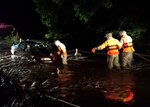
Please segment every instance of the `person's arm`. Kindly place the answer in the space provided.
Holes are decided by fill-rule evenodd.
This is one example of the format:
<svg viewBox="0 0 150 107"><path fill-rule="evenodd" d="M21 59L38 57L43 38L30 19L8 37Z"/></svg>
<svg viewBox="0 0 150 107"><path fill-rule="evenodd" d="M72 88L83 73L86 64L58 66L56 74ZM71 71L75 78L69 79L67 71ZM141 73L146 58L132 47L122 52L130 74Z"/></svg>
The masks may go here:
<svg viewBox="0 0 150 107"><path fill-rule="evenodd" d="M102 50L107 47L107 41L105 41L105 42L98 46L97 49L98 50Z"/></svg>
<svg viewBox="0 0 150 107"><path fill-rule="evenodd" d="M118 49L121 49L122 48L122 44L118 41L117 42Z"/></svg>
<svg viewBox="0 0 150 107"><path fill-rule="evenodd" d="M57 47L58 51L57 49L57 54L60 55L61 54L61 50L62 51L60 46Z"/></svg>
<svg viewBox="0 0 150 107"><path fill-rule="evenodd" d="M95 50L101 50L107 47L107 41L106 41L97 47L92 48L91 52L92 50L92 53L94 53L97 51Z"/></svg>
<svg viewBox="0 0 150 107"><path fill-rule="evenodd" d="M121 38L120 42L121 46L122 46L124 42L124 38Z"/></svg>

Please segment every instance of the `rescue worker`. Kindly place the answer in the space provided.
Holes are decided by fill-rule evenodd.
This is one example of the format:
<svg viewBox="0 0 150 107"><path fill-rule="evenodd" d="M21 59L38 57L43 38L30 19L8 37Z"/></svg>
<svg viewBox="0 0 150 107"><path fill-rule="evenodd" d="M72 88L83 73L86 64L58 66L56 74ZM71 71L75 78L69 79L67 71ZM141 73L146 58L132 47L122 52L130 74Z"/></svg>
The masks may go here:
<svg viewBox="0 0 150 107"><path fill-rule="evenodd" d="M55 45L56 45L58 50L57 53L57 54L61 56L62 60L62 62L64 65L68 64L67 61L67 52L66 47L63 43L58 40L55 41Z"/></svg>
<svg viewBox="0 0 150 107"><path fill-rule="evenodd" d="M107 55L108 70L109 68L110 70L114 68L114 67L119 70L120 70L119 55L119 49L121 49L121 45L119 41L120 40L116 40L118 39L113 38L112 33L107 33L106 36L107 40L103 43L97 47L93 48L92 47L92 51L94 54L96 50L104 50L102 49L107 48L108 52L107 53L108 57Z"/></svg>
<svg viewBox="0 0 150 107"><path fill-rule="evenodd" d="M127 35L126 31L120 31L119 33L121 37L120 43L121 43L123 49L122 52L123 50L122 55L122 65L123 69L127 69L132 67L133 53L135 50L134 50L131 36Z"/></svg>

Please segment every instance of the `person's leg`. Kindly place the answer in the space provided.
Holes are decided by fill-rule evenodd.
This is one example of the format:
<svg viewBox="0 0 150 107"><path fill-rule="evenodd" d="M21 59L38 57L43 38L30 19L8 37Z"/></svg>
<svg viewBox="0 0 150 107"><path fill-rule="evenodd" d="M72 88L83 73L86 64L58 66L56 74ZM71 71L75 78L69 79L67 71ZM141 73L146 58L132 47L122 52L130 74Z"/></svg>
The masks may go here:
<svg viewBox="0 0 150 107"><path fill-rule="evenodd" d="M62 63L65 65L69 64L67 62L67 57L64 56L62 59Z"/></svg>
<svg viewBox="0 0 150 107"><path fill-rule="evenodd" d="M122 55L122 68L125 69L126 69L128 60L128 54L125 52L123 52Z"/></svg>
<svg viewBox="0 0 150 107"><path fill-rule="evenodd" d="M132 67L132 63L133 57L133 53L128 53L127 57L128 55L128 60L127 65L130 69Z"/></svg>
<svg viewBox="0 0 150 107"><path fill-rule="evenodd" d="M113 61L114 57L112 56L107 56L108 69L113 69Z"/></svg>
<svg viewBox="0 0 150 107"><path fill-rule="evenodd" d="M114 65L116 69L120 70L120 66L119 59L119 55L114 55Z"/></svg>

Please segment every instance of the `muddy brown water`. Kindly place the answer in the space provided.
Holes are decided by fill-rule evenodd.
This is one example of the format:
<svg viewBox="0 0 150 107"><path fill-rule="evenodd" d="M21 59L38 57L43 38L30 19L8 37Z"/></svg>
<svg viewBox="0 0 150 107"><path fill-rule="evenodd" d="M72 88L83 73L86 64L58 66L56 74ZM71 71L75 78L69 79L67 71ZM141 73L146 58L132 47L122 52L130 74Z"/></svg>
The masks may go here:
<svg viewBox="0 0 150 107"><path fill-rule="evenodd" d="M142 67L141 66L146 64L140 64L131 70L119 71L116 70L112 71L108 71L106 68L106 64L102 61L94 60L75 60L69 61L69 65L64 66L60 66L59 69L53 64L42 64L35 61L20 57L16 57L12 59L12 56L8 54L7 55L3 54L0 60L1 64L0 81L0 106L5 107L65 107L150 107L150 74L149 69L150 71L150 65Z"/></svg>

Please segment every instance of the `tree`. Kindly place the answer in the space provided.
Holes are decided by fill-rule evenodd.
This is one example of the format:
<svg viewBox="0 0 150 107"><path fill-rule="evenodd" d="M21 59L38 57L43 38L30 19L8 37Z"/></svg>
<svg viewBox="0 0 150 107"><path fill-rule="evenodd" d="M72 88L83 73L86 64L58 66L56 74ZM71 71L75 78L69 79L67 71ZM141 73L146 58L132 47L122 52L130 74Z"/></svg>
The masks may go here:
<svg viewBox="0 0 150 107"><path fill-rule="evenodd" d="M138 13L137 10L141 10L141 8L137 2L126 0L118 1L120 0L33 0L36 6L36 10L41 16L41 22L46 26L48 30L46 35L45 36L46 38L50 40L57 39L61 39L65 38L65 40L73 41L76 40L81 41L83 40L88 43L92 42L96 40L97 40L99 35L104 35L100 37L103 38L103 37L107 31L112 31L116 36L120 30L127 30L132 36L136 36L135 39L137 38L139 39L143 33L147 30L146 26L143 26L143 23L147 24L141 20L143 20L137 16L145 14L142 12ZM133 4L138 7L137 8L133 7Z"/></svg>

